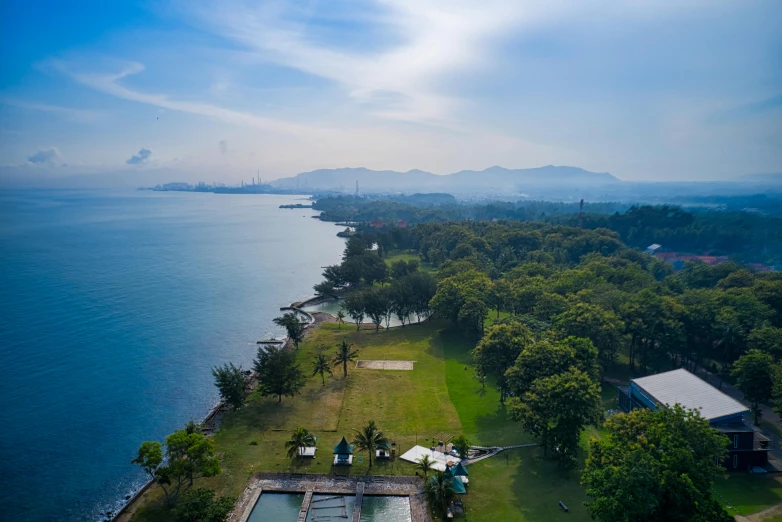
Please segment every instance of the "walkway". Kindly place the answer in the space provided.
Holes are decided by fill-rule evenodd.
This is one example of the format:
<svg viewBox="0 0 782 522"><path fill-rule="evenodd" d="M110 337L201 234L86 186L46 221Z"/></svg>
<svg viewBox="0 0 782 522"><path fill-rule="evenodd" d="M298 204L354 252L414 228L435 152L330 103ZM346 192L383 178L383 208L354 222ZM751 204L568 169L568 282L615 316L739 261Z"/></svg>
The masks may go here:
<svg viewBox="0 0 782 522"><path fill-rule="evenodd" d="M487 454L482 455L473 459L465 459L463 462L464 465L468 465L494 456L505 450L529 447L540 446L536 443L528 443L524 444L505 446L502 447L498 446L492 447L472 446L472 448L484 450L490 450Z"/></svg>

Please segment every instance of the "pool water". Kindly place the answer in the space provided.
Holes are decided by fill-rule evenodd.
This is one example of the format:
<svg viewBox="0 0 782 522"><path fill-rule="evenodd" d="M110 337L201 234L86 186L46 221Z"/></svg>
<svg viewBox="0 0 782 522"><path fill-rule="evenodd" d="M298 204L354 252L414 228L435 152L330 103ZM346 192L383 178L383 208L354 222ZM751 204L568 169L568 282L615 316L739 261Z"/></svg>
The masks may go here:
<svg viewBox="0 0 782 522"><path fill-rule="evenodd" d="M398 496L365 496L363 498L360 522L411 522L411 512L409 498Z"/></svg>
<svg viewBox="0 0 782 522"><path fill-rule="evenodd" d="M334 300L305 306L301 309L308 312L324 312L336 317L337 312L341 309L342 304L342 300ZM401 326L401 322L395 314L390 317L389 326L392 327ZM415 314L411 314L405 324L415 324L419 322ZM346 316L345 321L349 326L352 320L350 316ZM371 319L364 317L364 323L371 323Z"/></svg>
<svg viewBox="0 0 782 522"><path fill-rule="evenodd" d="M308 522L351 520L355 504L355 495L314 494L306 520Z"/></svg>
<svg viewBox="0 0 782 522"><path fill-rule="evenodd" d="M247 522L279 522L296 521L304 499L304 493L262 493Z"/></svg>
<svg viewBox="0 0 782 522"><path fill-rule="evenodd" d="M247 522L296 522L304 499L304 493L262 493ZM409 498L401 496L376 496L364 495L363 500L360 522L411 522L411 516ZM355 495L315 494L312 499L306 521L311 522L350 520L355 506Z"/></svg>

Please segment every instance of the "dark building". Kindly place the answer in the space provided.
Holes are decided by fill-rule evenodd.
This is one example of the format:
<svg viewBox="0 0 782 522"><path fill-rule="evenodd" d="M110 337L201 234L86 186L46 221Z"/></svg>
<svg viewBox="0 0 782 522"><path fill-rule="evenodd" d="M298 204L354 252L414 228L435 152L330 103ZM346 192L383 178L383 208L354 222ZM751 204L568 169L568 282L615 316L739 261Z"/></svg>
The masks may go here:
<svg viewBox="0 0 782 522"><path fill-rule="evenodd" d="M648 408L653 410L678 403L686 408L699 410L702 416L709 421L710 425L728 437L730 442L728 447L729 457L722 464L730 471L747 471L755 467L765 468L768 463L768 440L744 422L744 416L751 412L747 407L684 369L680 369L631 380L629 386L619 388L618 398L620 407L626 412L636 408Z"/></svg>

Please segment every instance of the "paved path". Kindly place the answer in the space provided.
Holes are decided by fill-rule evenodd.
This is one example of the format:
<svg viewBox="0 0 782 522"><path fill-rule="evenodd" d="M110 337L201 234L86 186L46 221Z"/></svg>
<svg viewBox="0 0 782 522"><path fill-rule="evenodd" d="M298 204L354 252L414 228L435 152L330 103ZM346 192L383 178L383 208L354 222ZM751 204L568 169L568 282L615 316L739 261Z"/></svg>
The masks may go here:
<svg viewBox="0 0 782 522"><path fill-rule="evenodd" d="M310 490L306 492L298 517L298 522L306 522L306 519L312 499L313 495L313 491Z"/></svg>
<svg viewBox="0 0 782 522"><path fill-rule="evenodd" d="M352 518L352 522L360 522L360 518L363 501L364 489L365 485L364 482L358 482L356 486L356 493L354 509Z"/></svg>

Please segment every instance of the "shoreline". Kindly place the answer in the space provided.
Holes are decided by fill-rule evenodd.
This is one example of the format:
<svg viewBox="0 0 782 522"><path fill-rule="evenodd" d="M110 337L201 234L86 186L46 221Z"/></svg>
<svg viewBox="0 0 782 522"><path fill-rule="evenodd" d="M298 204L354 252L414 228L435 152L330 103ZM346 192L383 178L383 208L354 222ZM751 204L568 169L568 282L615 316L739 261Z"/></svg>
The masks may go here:
<svg viewBox="0 0 782 522"><path fill-rule="evenodd" d="M104 515L102 520L106 522L119 522L123 520L130 520L129 516L133 516L134 512L128 512L154 484L154 480L149 478L138 490L131 494L129 498L124 499L124 503L116 511L104 509L103 513L112 513ZM306 315L310 320L305 327L305 331L323 322L332 322L324 316L334 319L332 315L322 312L306 312L298 308L307 304L317 304L335 299L329 296L317 295L303 301L296 301L287 306L279 308L281 311L292 310ZM206 437L212 436L219 430L222 418L229 408L225 401L219 401L206 415L200 423L202 431ZM290 342L289 337L285 336L280 339L282 345L289 348Z"/></svg>

